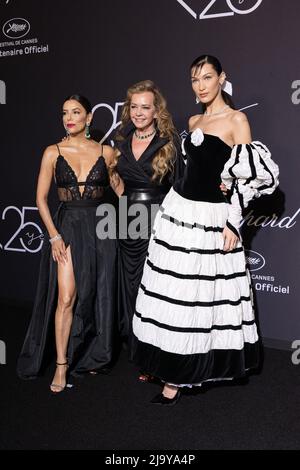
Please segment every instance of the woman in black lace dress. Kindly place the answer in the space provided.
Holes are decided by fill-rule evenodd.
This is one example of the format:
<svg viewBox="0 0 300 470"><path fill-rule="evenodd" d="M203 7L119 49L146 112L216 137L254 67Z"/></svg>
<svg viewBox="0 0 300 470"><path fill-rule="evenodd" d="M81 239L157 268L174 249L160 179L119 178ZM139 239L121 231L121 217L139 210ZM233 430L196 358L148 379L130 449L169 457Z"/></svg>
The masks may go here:
<svg viewBox="0 0 300 470"><path fill-rule="evenodd" d="M107 168L114 154L112 147L102 145L90 139L89 128L92 119L91 106L87 99L79 95L72 95L63 103L63 123L69 137L61 144L48 146L44 153L40 170L37 189L37 206L48 233L45 237L34 309L23 347L18 362L18 375L25 379L35 378L41 370L55 325L56 361L56 370L50 389L55 393L63 391L66 385L66 375L68 367L73 374L96 370L107 366L112 360L115 296L116 240L97 238L96 231L97 218L96 214L97 206L104 202L104 192L109 183ZM58 196L61 203L56 214L52 219L47 202L47 198L53 177L57 186Z"/></svg>

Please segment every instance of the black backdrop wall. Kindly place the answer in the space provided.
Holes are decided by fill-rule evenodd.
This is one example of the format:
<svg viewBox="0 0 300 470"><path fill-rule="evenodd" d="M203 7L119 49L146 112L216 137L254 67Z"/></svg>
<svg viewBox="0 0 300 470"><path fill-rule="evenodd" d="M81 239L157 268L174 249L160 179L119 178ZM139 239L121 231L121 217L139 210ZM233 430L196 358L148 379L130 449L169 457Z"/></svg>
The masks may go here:
<svg viewBox="0 0 300 470"><path fill-rule="evenodd" d="M44 0L0 0L0 95L1 137L0 142L1 172L0 227L1 298L29 301L34 297L43 229L35 204L35 188L41 155L46 146L60 140L64 133L61 121L61 105L65 96L77 92L87 95L95 107L94 127L109 143L117 123L127 87L137 81L148 78L157 82L165 95L179 131L183 136L187 128L187 117L198 112L190 86L189 65L194 58L205 52L219 57L233 87L233 98L237 108L245 108L251 124L254 140L261 140L268 146L281 169L280 188L273 196L260 200L248 209L243 224L243 235L252 272L262 335L281 347L300 337L300 323L298 314L299 292L297 285L299 258L298 238L299 128L300 78L298 52L300 4L297 0L142 0Z"/></svg>

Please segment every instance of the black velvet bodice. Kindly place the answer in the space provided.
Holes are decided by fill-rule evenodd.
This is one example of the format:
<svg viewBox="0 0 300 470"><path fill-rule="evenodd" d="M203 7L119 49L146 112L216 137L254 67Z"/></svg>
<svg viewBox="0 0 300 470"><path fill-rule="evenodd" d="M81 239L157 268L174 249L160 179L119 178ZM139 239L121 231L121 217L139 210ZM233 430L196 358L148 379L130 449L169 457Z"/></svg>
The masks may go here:
<svg viewBox="0 0 300 470"><path fill-rule="evenodd" d="M196 146L191 141L191 132L187 137L184 143L184 147L187 155L187 162L183 178L178 183L174 185L175 190L182 196L191 200L203 201L216 203L221 202L225 202L225 198L220 188L222 171L226 162L229 158L232 150L230 146L216 136L208 134L204 134L204 140L200 145Z"/></svg>
<svg viewBox="0 0 300 470"><path fill-rule="evenodd" d="M100 156L90 170L85 182L79 182L73 169L64 157L60 154L57 158L55 169L55 179L58 190L58 196L60 201L99 199L103 196L104 188L109 185L109 178L104 158ZM80 191L80 186L84 186L83 192Z"/></svg>

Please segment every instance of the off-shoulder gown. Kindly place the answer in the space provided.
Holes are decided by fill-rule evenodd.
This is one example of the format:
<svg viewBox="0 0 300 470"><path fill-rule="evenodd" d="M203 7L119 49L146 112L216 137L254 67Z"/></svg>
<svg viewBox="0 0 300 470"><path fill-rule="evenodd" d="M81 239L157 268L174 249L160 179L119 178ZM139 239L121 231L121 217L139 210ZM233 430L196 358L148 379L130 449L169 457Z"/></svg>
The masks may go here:
<svg viewBox="0 0 300 470"><path fill-rule="evenodd" d="M137 339L136 361L142 369L170 384L180 385L198 385L205 381L237 378L245 375L246 371L257 366L259 359L259 341L254 312L250 276L247 268L243 246L240 240L231 252L224 251L223 229L226 225L238 235L242 208L246 206L250 199L261 194L273 192L277 185L278 168L271 159L267 148L258 142L230 147L217 136L205 134L199 129L187 137L184 145L187 156L187 165L183 179L171 189L165 198L156 217L137 299L133 323L133 331ZM230 204L218 188L222 180L228 188L231 199Z"/></svg>

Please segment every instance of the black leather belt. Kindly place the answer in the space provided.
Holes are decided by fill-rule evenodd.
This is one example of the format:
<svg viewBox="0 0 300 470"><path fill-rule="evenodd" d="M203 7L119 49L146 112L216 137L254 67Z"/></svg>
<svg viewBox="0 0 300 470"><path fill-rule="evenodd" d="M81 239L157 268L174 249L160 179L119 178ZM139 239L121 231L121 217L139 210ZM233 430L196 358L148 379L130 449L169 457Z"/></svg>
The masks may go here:
<svg viewBox="0 0 300 470"><path fill-rule="evenodd" d="M166 195L169 189L165 186L145 187L138 187L125 184L125 189L122 195L128 197L132 201L149 201L162 198Z"/></svg>

